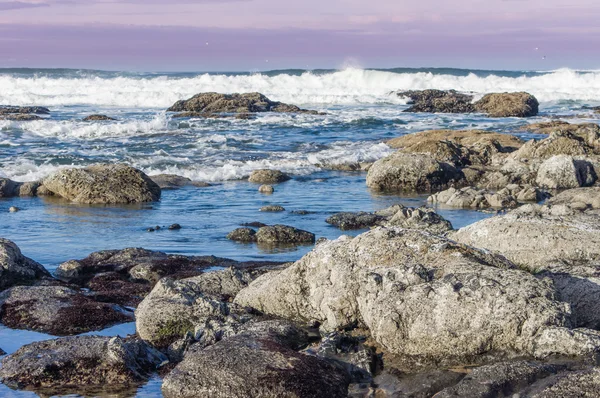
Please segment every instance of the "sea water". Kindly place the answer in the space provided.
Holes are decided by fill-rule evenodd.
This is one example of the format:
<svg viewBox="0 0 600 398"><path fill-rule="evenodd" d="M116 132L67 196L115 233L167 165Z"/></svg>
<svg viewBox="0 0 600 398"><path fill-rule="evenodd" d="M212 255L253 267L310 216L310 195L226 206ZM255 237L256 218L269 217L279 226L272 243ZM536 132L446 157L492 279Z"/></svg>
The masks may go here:
<svg viewBox="0 0 600 398"><path fill-rule="evenodd" d="M257 221L267 224L284 224L314 232L316 236L334 239L343 234L354 235L363 231L340 231L324 222L327 217L339 211L374 211L399 203L409 206L425 205L427 196L385 195L368 190L365 183L366 173L331 171L330 167L357 162L373 162L393 152L384 141L403 135L430 129L480 129L516 135L525 139L544 137L520 130L525 124L566 116L570 122L598 122L599 117L584 107L600 105L600 72L561 70L547 72L432 69L277 71L258 73L134 73L81 70L54 70L0 69L0 105L36 105L50 107L51 114L36 122L0 121L0 176L19 181L36 181L63 167L80 167L101 162L130 164L149 174L171 173L212 184L208 188L187 187L177 190L164 190L160 202L125 206L98 206L73 204L54 198L20 198L0 199L0 236L15 241L24 253L53 271L63 260L80 259L97 250L137 247L188 255L212 255L240 260L296 261L313 247L266 248L229 241L224 236L243 223ZM528 91L540 100L540 116L528 119L509 118L493 119L478 115L422 114L404 113L408 102L392 92L400 89L454 89L472 94L478 98L489 92ZM261 92L271 99L327 113L322 115L259 114L256 119L174 119L164 110L177 101L208 90L223 93ZM292 180L275 186L274 195L258 194L258 185L243 180L253 169L276 168L292 175ZM24 344L53 337L44 334L0 328L0 347L11 353ZM457 229L492 214L469 210L438 209ZM138 392L138 396L160 396L160 379L154 378ZM134 333L133 323L109 328L103 335ZM85 116L100 113L118 120L105 122L82 122ZM271 204L284 206L285 213L259 213L259 207ZM179 223L183 229L148 232L149 227L169 225ZM0 385L1 396L27 397L30 393L14 392ZM8 213L10 206L20 207L19 213Z"/></svg>

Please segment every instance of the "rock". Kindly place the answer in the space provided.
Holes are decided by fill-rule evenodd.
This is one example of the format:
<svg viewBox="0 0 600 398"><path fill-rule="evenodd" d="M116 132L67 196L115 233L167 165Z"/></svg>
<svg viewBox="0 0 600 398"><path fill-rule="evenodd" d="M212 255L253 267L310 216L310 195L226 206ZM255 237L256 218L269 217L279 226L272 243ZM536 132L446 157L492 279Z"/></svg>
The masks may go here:
<svg viewBox="0 0 600 398"><path fill-rule="evenodd" d="M11 213L15 213L19 211L20 210L19 208L15 206L11 206L9 209L10 214Z"/></svg>
<svg viewBox="0 0 600 398"><path fill-rule="evenodd" d="M262 170L254 170L249 177L248 181L254 183L267 184L271 184L280 183L291 179L289 176L278 170L260 169Z"/></svg>
<svg viewBox="0 0 600 398"><path fill-rule="evenodd" d="M32 197L37 195L37 192L41 185L39 182L23 182L25 183L20 183L18 189L18 195L22 197Z"/></svg>
<svg viewBox="0 0 600 398"><path fill-rule="evenodd" d="M50 112L49 108L34 106L26 107L18 106L0 106L0 114L4 115L11 114L49 114Z"/></svg>
<svg viewBox="0 0 600 398"><path fill-rule="evenodd" d="M261 193L267 194L271 194L275 191L273 186L269 185L261 185L258 190Z"/></svg>
<svg viewBox="0 0 600 398"><path fill-rule="evenodd" d="M180 100L167 110L171 112L193 112L201 114L226 113L246 114L264 112L306 113L311 114L319 114L315 111L305 110L293 105L289 105L278 102L271 101L265 96L259 93L231 94L222 94L212 92L198 94L187 100Z"/></svg>
<svg viewBox="0 0 600 398"><path fill-rule="evenodd" d="M374 392L376 397L395 397L430 398L446 387L456 385L465 375L459 371L433 370L421 371L417 373L407 374L392 368L386 369L375 377L374 381L377 387Z"/></svg>
<svg viewBox="0 0 600 398"><path fill-rule="evenodd" d="M125 165L102 164L79 169L63 169L46 178L43 183L46 188L56 194L71 201L79 203L102 204L134 203L158 201L161 195L160 187L141 171Z"/></svg>
<svg viewBox="0 0 600 398"><path fill-rule="evenodd" d="M435 194L428 197L427 202L450 207L465 208L477 208L481 209L488 208L513 208L518 206L517 196L524 200L535 200L543 195L540 191L532 187L524 187L517 185L509 185L510 189L508 187L496 192L483 189L477 189L473 187L466 187L459 189L452 188Z"/></svg>
<svg viewBox="0 0 600 398"><path fill-rule="evenodd" d="M458 397L481 398L509 396L520 396L519 392L536 381L545 379L562 371L565 370L566 366L528 361L516 361L512 362L502 362L484 366L475 369L454 386L445 389L435 395L436 398L453 398Z"/></svg>
<svg viewBox="0 0 600 398"><path fill-rule="evenodd" d="M169 230L178 230L182 229L181 225L176 223L177 224L173 224L168 227Z"/></svg>
<svg viewBox="0 0 600 398"><path fill-rule="evenodd" d="M227 239L240 242L249 243L257 241L256 232L253 228L238 228L227 235Z"/></svg>
<svg viewBox="0 0 600 398"><path fill-rule="evenodd" d="M257 243L265 245L284 244L307 244L315 242L315 234L289 226L281 225L274 225L260 228L256 234Z"/></svg>
<svg viewBox="0 0 600 398"><path fill-rule="evenodd" d="M267 226L268 225L260 222L249 222L247 223L243 223L240 225L244 226L249 227L259 228Z"/></svg>
<svg viewBox="0 0 600 398"><path fill-rule="evenodd" d="M429 155L423 154L412 154L397 152L387 157L379 160L369 169L366 181L368 187L380 191L403 191L430 192L445 189L453 185L458 185L462 183L464 179L464 175L452 165L438 162Z"/></svg>
<svg viewBox="0 0 600 398"><path fill-rule="evenodd" d="M162 391L166 398L176 397L221 396L224 392L229 397L295 397L299 398L310 397L347 397L349 380L346 373L321 358L297 352L275 336L256 336L243 334L225 339L205 349L195 346L191 348L182 361L164 380Z"/></svg>
<svg viewBox="0 0 600 398"><path fill-rule="evenodd" d="M593 185L597 178L593 165L583 160L577 160L570 156L564 155L559 155L548 159L541 165L538 172L536 181L538 185L546 188L557 189L577 188L583 186L588 186Z"/></svg>
<svg viewBox="0 0 600 398"><path fill-rule="evenodd" d="M146 381L151 373L165 360L165 356L138 339L132 338L123 339L118 337L77 336L37 342L23 346L19 350L3 359L0 371L0 378L4 384L14 388L27 389L43 389L47 391L55 388L60 395L70 392L81 394L88 388L95 388L103 391L120 390L127 386L137 386Z"/></svg>
<svg viewBox="0 0 600 398"><path fill-rule="evenodd" d="M43 279L49 279L51 276L42 265L27 257L23 256L18 246L13 242L6 239L0 238L0 291L4 290L13 286L20 285L31 285Z"/></svg>
<svg viewBox="0 0 600 398"><path fill-rule="evenodd" d="M139 336L153 345L159 347L165 347L189 333L198 341L203 337L202 328L207 326L211 321L231 322L235 325L243 323L231 308L226 299L235 296L239 290L246 286L253 277L250 273L231 269L180 280L173 280L169 278L161 279L147 297L141 302L136 311L136 328ZM243 314L242 309L234 306L234 310ZM223 336L216 336L217 340ZM195 333L198 328L200 333Z"/></svg>
<svg viewBox="0 0 600 398"><path fill-rule="evenodd" d="M342 230L354 230L368 228L379 225L387 218L373 213L361 212L354 213L348 212L341 212L333 215L326 219L327 223L335 226Z"/></svg>
<svg viewBox="0 0 600 398"><path fill-rule="evenodd" d="M154 175L149 177L162 189L177 189L191 184L192 180L188 178L172 174L160 174L158 175Z"/></svg>
<svg viewBox="0 0 600 398"><path fill-rule="evenodd" d="M27 114L0 114L0 120L22 121L32 121L43 120L43 118L39 116L35 115Z"/></svg>
<svg viewBox="0 0 600 398"><path fill-rule="evenodd" d="M432 156L439 162L444 162L459 166L464 166L474 164L487 164L491 162L493 155L500 153L508 153L514 151L523 145L523 141L515 136L481 130L431 130L402 136L385 142L391 147L399 149L408 153L426 153Z"/></svg>
<svg viewBox="0 0 600 398"><path fill-rule="evenodd" d="M55 286L34 286L30 287L20 286L11 288L0 293L0 319L5 326L15 329L22 329L33 330L58 336L72 335L102 329L114 324L132 321L134 315L117 305L101 303L76 291L65 287Z"/></svg>
<svg viewBox="0 0 600 398"><path fill-rule="evenodd" d="M428 90L415 90L395 92L400 97L408 97L412 106L403 112L419 112L442 113L471 113L476 111L472 103L473 98L471 95L461 94L454 90L445 91L430 89Z"/></svg>
<svg viewBox="0 0 600 398"><path fill-rule="evenodd" d="M536 116L538 113L539 104L536 98L530 94L523 92L516 92L514 93L496 93L488 94L474 104L475 108L478 112L486 113L491 117L527 117Z"/></svg>
<svg viewBox="0 0 600 398"><path fill-rule="evenodd" d="M83 121L114 121L117 120L113 118L105 115L95 114L94 115L90 115L84 118Z"/></svg>
<svg viewBox="0 0 600 398"><path fill-rule="evenodd" d="M600 368L595 367L593 368L579 371L567 372L561 374L554 378L551 383L546 383L546 385L542 385L532 392L529 396L533 398L577 397L589 397L600 395Z"/></svg>
<svg viewBox="0 0 600 398"><path fill-rule="evenodd" d="M259 211L264 212L281 212L285 211L285 208L281 206L277 205L267 205L269 206L264 206L259 209Z"/></svg>
<svg viewBox="0 0 600 398"><path fill-rule="evenodd" d="M550 205L565 205L571 207L575 206L579 203L579 210L589 209L587 208L596 209L600 209L600 187L590 187L586 188L577 188L564 191L551 198L546 202ZM580 208L582 203L586 207Z"/></svg>
<svg viewBox="0 0 600 398"><path fill-rule="evenodd" d="M553 121L549 122L545 122L529 124L521 127L521 131L527 131L539 134L546 134L553 137L560 137L575 138L581 140L587 145L597 150L600 136L600 126L595 123L590 123L572 124L562 121Z"/></svg>
<svg viewBox="0 0 600 398"><path fill-rule="evenodd" d="M544 160L556 155L568 155L577 157L582 156L588 156L592 154L600 155L600 127L592 128L587 125L578 127L575 125L570 129L553 130L548 137L541 140L531 140L527 142L520 148L508 157L516 160L525 159L537 159Z"/></svg>
<svg viewBox="0 0 600 398"><path fill-rule="evenodd" d="M264 313L302 322L314 320L320 323L322 331L331 331L358 326L367 328L384 351L400 358L401 363L421 366L434 363L438 366L471 363L497 356L547 354L536 349L540 333L549 328L560 329L568 325L568 306L556 300L551 285L518 268L502 257L455 243L445 238L414 230L378 227L355 238L345 237L321 243L300 260L287 268L262 275L238 293L234 302L239 305L252 307ZM582 355L600 347L600 339L587 347L579 346ZM556 344L558 350L574 342Z"/></svg>
<svg viewBox="0 0 600 398"><path fill-rule="evenodd" d="M16 182L6 178L0 178L0 198L7 198L19 196L35 196L38 189L40 185L38 182Z"/></svg>
<svg viewBox="0 0 600 398"><path fill-rule="evenodd" d="M600 260L600 220L595 217L580 215L566 215L539 214L545 208L533 205L528 205L501 216L492 217L470 225L452 233L450 237L458 242L472 246L495 251L500 253L520 266L532 271L538 271L545 268L550 263L556 261L569 263L575 262Z"/></svg>

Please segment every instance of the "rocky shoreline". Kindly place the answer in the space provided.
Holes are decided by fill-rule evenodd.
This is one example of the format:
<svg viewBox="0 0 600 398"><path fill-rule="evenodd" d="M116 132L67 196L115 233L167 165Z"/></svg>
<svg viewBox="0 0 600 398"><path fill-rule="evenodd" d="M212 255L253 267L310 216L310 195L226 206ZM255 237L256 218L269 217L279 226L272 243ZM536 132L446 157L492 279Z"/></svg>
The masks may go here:
<svg viewBox="0 0 600 398"><path fill-rule="evenodd" d="M600 126L547 121L526 126L526 130L547 136L526 142L512 135L479 130L433 130L397 137L386 142L396 152L356 171L366 171L365 186L375 193L426 193L428 203L441 207L495 211L494 216L459 229L431 208L397 204L375 212L341 212L322 220L342 230L365 230L357 236L326 240L291 225L250 223L222 238L239 242L275 246L314 245L314 249L295 262L239 261L211 256L183 256L137 248L95 252L82 259L64 261L52 275L10 240L0 238L0 322L8 328L44 332L60 338L28 344L1 360L0 380L10 388L34 391L41 394L127 394L157 373L163 378L162 394L169 397L522 397L591 396L600 395L600 182ZM65 168L36 183L20 183L0 178L0 197L29 196L57 196L68 202L93 205L159 202L163 189L199 189L209 185L171 174L151 176L124 164L102 164L81 168ZM524 93L492 95L472 104L472 97L454 92L397 93L414 99L414 112L483 112L492 117L525 117L537 114L537 101ZM186 112L186 116L267 112L313 113L269 100L258 93L227 96L208 92L175 104L168 112ZM275 195L293 176L278 170L260 169L247 176L256 194ZM136 322L136 334L123 338L80 335L125 322ZM256 212L286 212L285 207L272 202ZM37 113L36 109L14 110L6 114ZM92 121L108 120L97 115Z"/></svg>

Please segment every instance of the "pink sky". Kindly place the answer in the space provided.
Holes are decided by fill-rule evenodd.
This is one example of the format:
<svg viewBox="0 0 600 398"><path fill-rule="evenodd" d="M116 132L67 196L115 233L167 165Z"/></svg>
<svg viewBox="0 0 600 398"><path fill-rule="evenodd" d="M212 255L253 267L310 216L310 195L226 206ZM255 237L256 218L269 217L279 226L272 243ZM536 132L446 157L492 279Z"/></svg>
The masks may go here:
<svg viewBox="0 0 600 398"><path fill-rule="evenodd" d="M559 67L600 68L600 2L589 0L558 1L554 0L305 0L298 2L267 0L0 0L0 67L75 67L150 70L254 70L258 69L340 67L350 63L367 67L417 66L444 66L516 69L550 69Z"/></svg>

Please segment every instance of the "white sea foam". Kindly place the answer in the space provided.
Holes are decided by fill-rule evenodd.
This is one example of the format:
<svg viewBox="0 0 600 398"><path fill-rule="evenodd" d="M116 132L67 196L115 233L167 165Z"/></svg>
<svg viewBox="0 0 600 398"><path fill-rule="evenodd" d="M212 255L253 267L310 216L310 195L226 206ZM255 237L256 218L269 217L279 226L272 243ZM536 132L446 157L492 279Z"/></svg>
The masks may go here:
<svg viewBox="0 0 600 398"><path fill-rule="evenodd" d="M308 72L299 75L281 74L273 76L262 74L244 75L206 74L185 78L163 76L142 78L124 77L103 78L99 77L72 78L30 77L17 77L9 75L0 75L0 104L55 106L82 105L128 108L166 108L178 100L187 98L197 93L211 91L226 93L259 91L275 100L298 104L328 105L335 104L372 104L386 102L403 103L402 99L389 94L393 90L416 89L452 89L479 94L508 91L528 91L542 101L571 100L598 100L600 96L600 71L583 72L564 69L533 76L507 77L495 75L483 77L472 74L461 76L423 72L417 73L401 73L355 69L350 69L324 74L315 74Z"/></svg>

